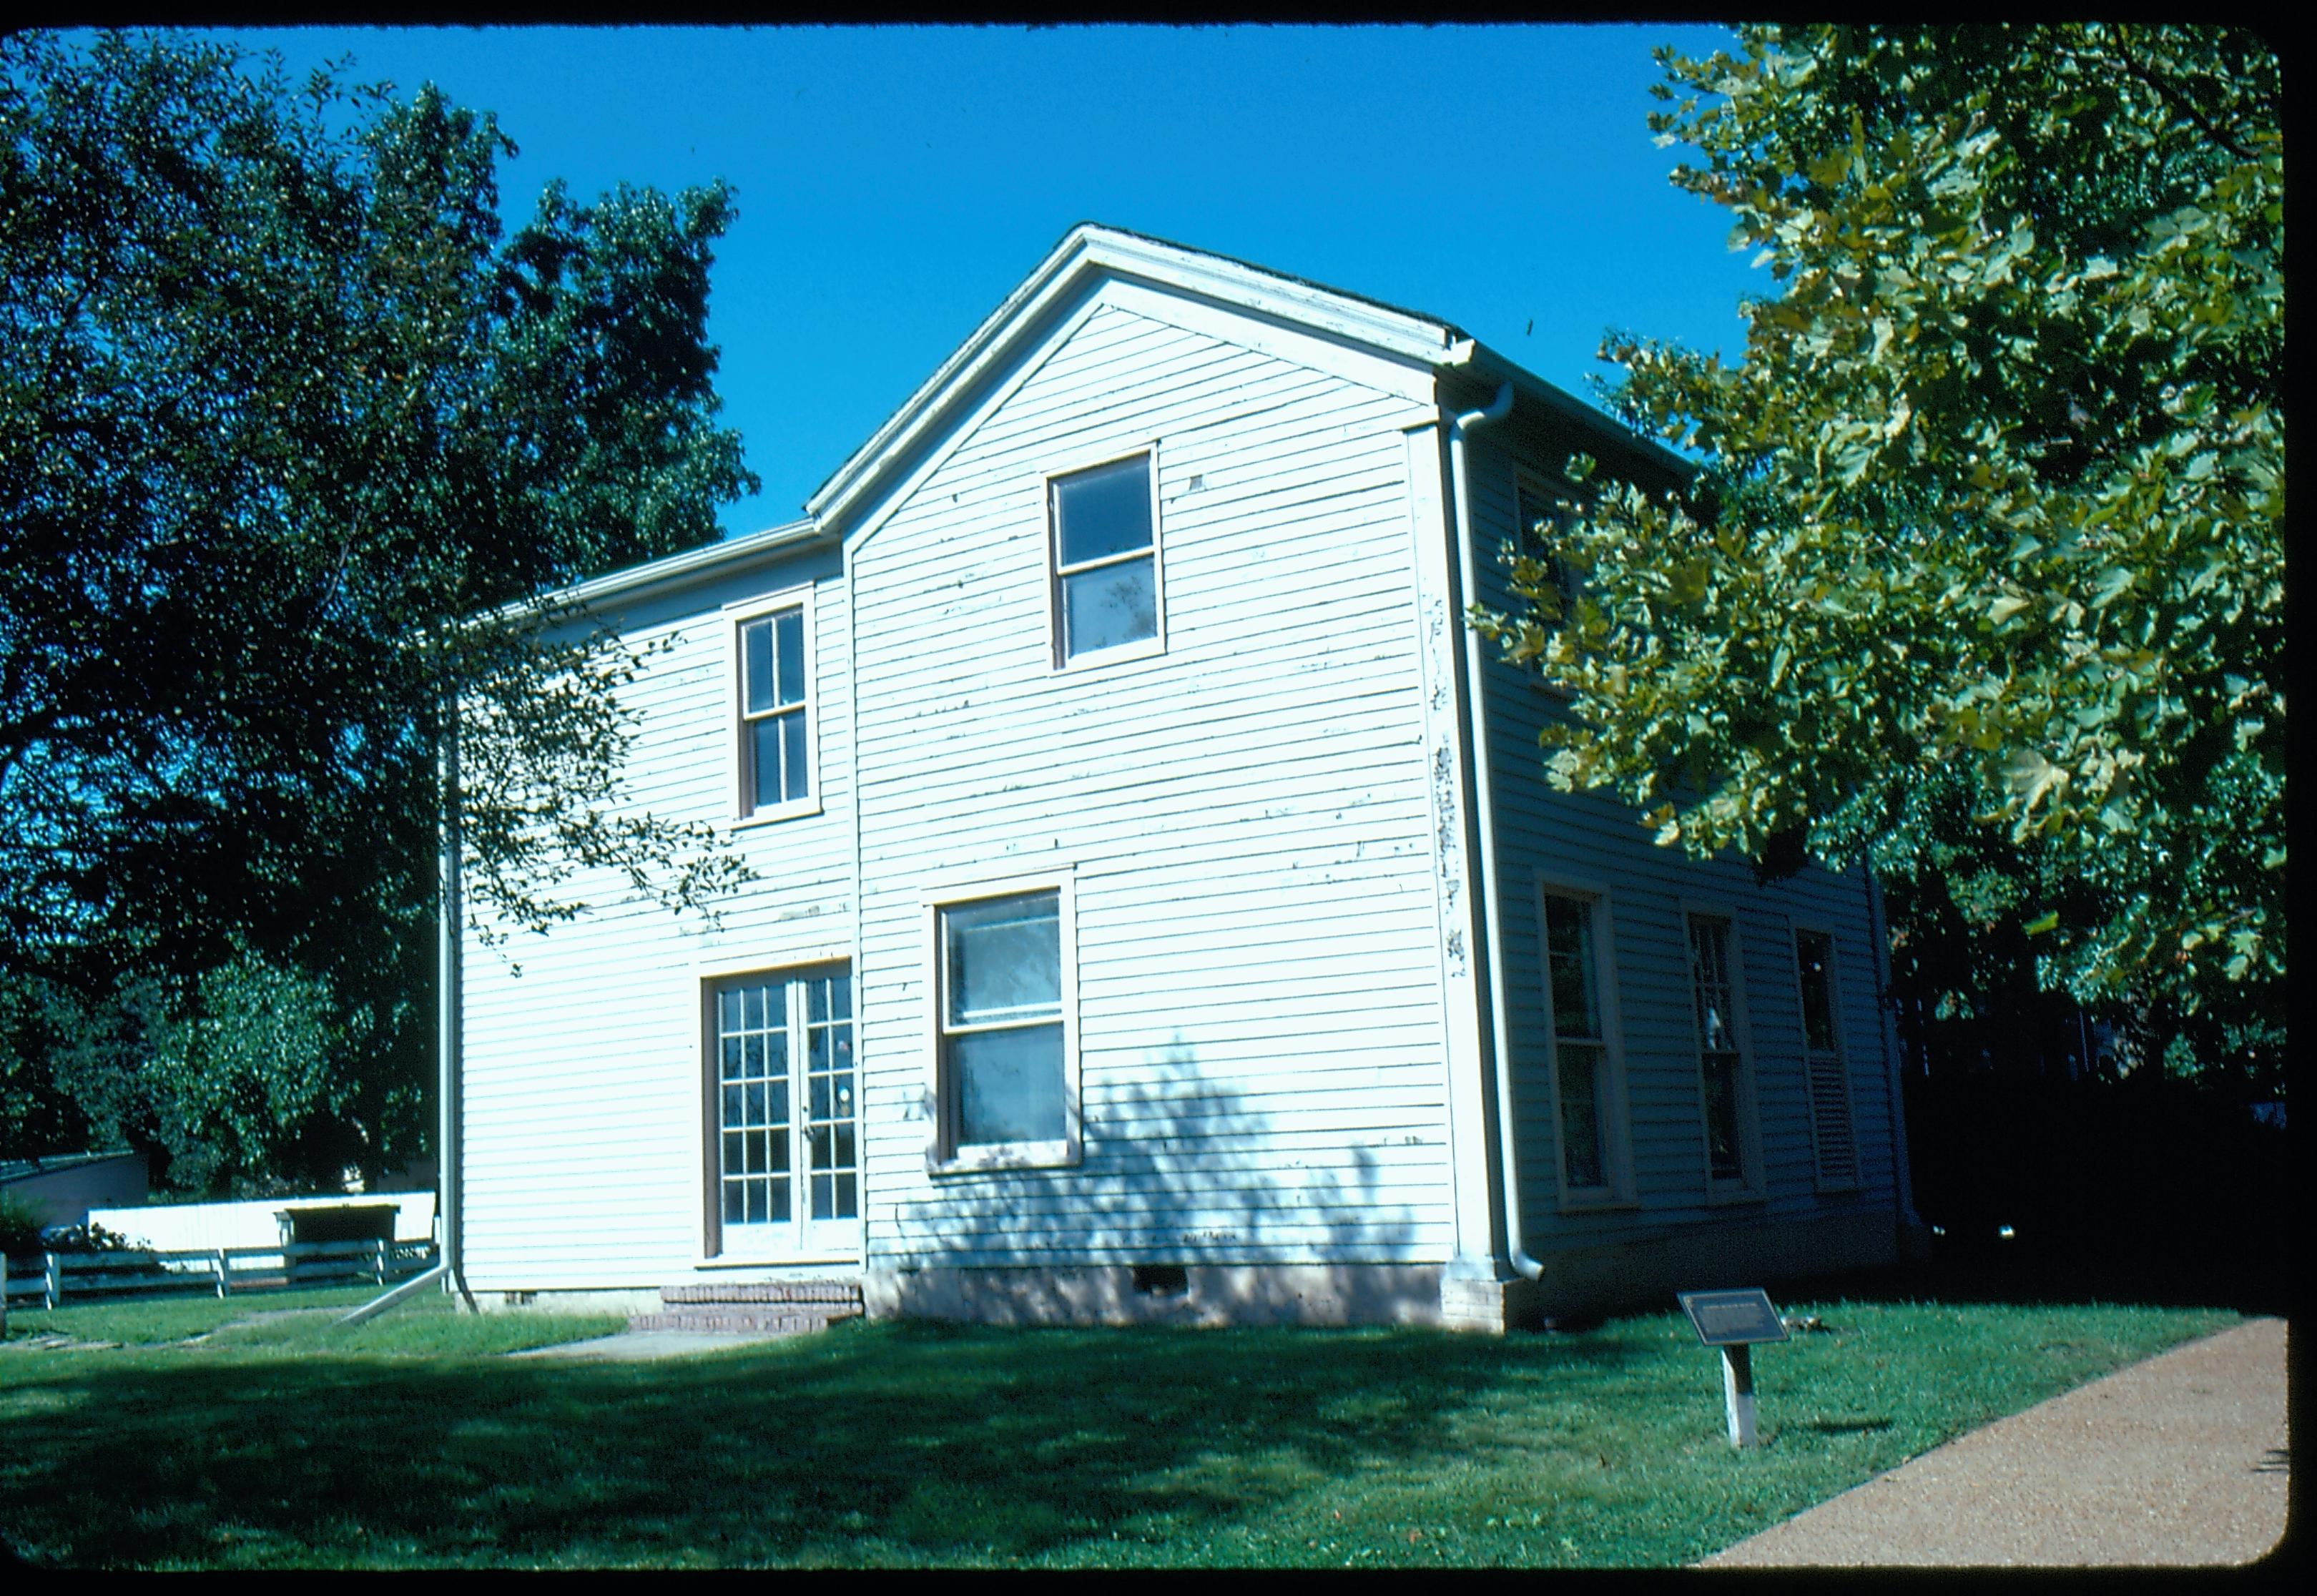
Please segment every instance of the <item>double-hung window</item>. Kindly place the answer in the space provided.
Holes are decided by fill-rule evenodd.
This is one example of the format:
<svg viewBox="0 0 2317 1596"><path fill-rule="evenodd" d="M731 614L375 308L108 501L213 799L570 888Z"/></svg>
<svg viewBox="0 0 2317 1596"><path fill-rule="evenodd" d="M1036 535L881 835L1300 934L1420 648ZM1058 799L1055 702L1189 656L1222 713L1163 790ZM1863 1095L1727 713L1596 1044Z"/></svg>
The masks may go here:
<svg viewBox="0 0 2317 1596"><path fill-rule="evenodd" d="M1568 515L1556 495L1525 479L1516 488L1516 522L1522 535L1521 550L1543 562L1550 575L1549 589L1559 613L1552 619L1564 625L1574 621L1576 604L1585 591L1586 573L1565 556L1561 542Z"/></svg>
<svg viewBox="0 0 2317 1596"><path fill-rule="evenodd" d="M809 619L807 603L801 598L743 612L734 621L738 711L738 814L744 818L795 812L810 806L813 794L809 671Z"/></svg>
<svg viewBox="0 0 2317 1596"><path fill-rule="evenodd" d="M1755 1185L1748 1135L1750 1092L1740 1020L1731 922L1722 916L1693 913L1686 917L1699 1050L1702 1099L1711 1189L1737 1193Z"/></svg>
<svg viewBox="0 0 2317 1596"><path fill-rule="evenodd" d="M1543 917L1554 1098L1563 1193L1572 1202L1616 1199L1623 1187L1622 1109L1609 1031L1598 916L1605 906L1597 897L1547 888L1543 895Z"/></svg>
<svg viewBox="0 0 2317 1596"><path fill-rule="evenodd" d="M1054 664L1058 669L1078 662L1155 652L1160 645L1162 604L1151 453L1145 453L1047 479Z"/></svg>
<svg viewBox="0 0 2317 1596"><path fill-rule="evenodd" d="M1078 1155L1078 1128L1068 888L1052 886L931 905L935 964L937 1126L932 1159L938 1168L1070 1162Z"/></svg>
<svg viewBox="0 0 2317 1596"><path fill-rule="evenodd" d="M1851 1103L1838 1024L1833 938L1823 932L1799 928L1794 934L1805 1052L1819 1185L1822 1190L1849 1189L1858 1184L1858 1167Z"/></svg>

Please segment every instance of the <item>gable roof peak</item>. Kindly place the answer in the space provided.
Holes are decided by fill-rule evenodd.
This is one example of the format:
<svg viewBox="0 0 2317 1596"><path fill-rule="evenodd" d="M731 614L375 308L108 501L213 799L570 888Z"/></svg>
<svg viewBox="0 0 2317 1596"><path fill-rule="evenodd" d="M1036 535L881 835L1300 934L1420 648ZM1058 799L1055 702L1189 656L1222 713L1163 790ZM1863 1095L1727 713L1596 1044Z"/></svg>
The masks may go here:
<svg viewBox="0 0 2317 1596"><path fill-rule="evenodd" d="M1469 357L1472 341L1450 323L1284 272L1107 224L1082 220L1070 227L1037 266L949 357L805 503L806 515L816 522L841 522L941 420L1023 337L1034 334L1047 314L1091 278L1107 276L1150 284L1291 324L1422 367L1455 364Z"/></svg>

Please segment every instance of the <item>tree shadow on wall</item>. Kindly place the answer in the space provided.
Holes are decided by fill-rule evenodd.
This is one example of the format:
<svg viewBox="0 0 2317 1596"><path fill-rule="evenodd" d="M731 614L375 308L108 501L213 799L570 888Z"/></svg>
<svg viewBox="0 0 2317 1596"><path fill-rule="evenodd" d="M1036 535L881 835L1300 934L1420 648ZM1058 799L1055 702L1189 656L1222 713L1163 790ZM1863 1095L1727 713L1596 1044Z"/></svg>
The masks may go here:
<svg viewBox="0 0 2317 1596"><path fill-rule="evenodd" d="M1451 1190L1441 1087L1360 1085L1361 1071L1311 1069L1301 1091L1285 1085L1302 1060L1265 1060L1261 1073L1208 1068L1179 1029L1166 1045L1110 1068L1092 1056L1086 1069L1084 1157L1076 1168L998 1171L938 1177L934 1202L901 1210L891 1262L900 1267L905 1313L1000 1323L1422 1324L1436 1317L1438 1261L1448 1249ZM1010 1271L977 1285L976 1271ZM1414 1081L1425 1067L1415 1060L1401 1073Z"/></svg>

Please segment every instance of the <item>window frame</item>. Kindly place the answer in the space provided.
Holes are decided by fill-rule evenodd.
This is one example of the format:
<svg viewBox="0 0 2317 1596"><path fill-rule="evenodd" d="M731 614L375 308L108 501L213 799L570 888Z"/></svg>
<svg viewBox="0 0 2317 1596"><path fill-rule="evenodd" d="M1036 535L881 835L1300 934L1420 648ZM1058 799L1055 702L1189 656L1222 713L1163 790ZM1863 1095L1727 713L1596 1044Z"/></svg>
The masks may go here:
<svg viewBox="0 0 2317 1596"><path fill-rule="evenodd" d="M738 830L822 812L821 767L819 756L819 707L816 647L816 584L809 582L725 605L720 613L727 662L728 710L725 733L731 826ZM751 807L753 765L749 747L745 649L741 636L747 625L793 610L801 618L804 691L801 708L805 724L806 790L801 797L759 808Z"/></svg>
<svg viewBox="0 0 2317 1596"><path fill-rule="evenodd" d="M1810 1114L1817 1190L1823 1192L1855 1191L1863 1186L1863 1168L1847 1032L1842 1015L1843 987L1839 967L1840 938L1830 927L1810 920L1793 923L1789 938L1794 959L1798 1021L1806 1100ZM1828 1177L1819 1116L1817 1059L1827 1055L1812 1046L1804 992L1802 940L1806 934L1824 937L1828 944L1827 973L1829 1013L1833 1042L1831 1055L1841 1090L1840 1111L1850 1142L1851 1176L1847 1179Z"/></svg>
<svg viewBox="0 0 2317 1596"><path fill-rule="evenodd" d="M1556 876L1537 878L1534 903L1539 957L1538 973L1546 1039L1546 1058L1560 1208L1567 1213L1637 1207L1633 1172L1630 1109L1617 983L1613 897L1607 887ZM1586 904L1604 1057L1596 1081L1606 1183L1600 1188L1574 1186L1570 1182L1563 1126L1558 1030L1552 1007L1548 899L1557 896Z"/></svg>
<svg viewBox="0 0 2317 1596"><path fill-rule="evenodd" d="M1039 472L1040 504L1047 589L1048 654L1050 668L1055 673L1071 673L1165 655L1167 644L1164 546L1159 488L1160 450L1157 438L1130 447L1073 459ZM1148 557L1152 567L1154 633L1150 638L1066 657L1062 577L1145 557L1140 554L1123 553L1064 568L1060 557L1057 485L1064 479L1140 458L1146 460L1151 539Z"/></svg>
<svg viewBox="0 0 2317 1596"><path fill-rule="evenodd" d="M922 898L921 951L926 976L927 1005L923 1025L928 1060L926 1078L930 1124L926 1156L928 1173L939 1176L1001 1170L1071 1167L1083 1159L1082 1079L1079 1042L1074 869L1065 868L1028 875L928 889ZM954 1137L946 1023L947 969L943 937L943 913L952 908L1045 893L1056 894L1060 972L1060 1021L1062 1027L1063 1137L1041 1141L958 1146Z"/></svg>
<svg viewBox="0 0 2317 1596"><path fill-rule="evenodd" d="M1722 901L1685 898L1679 904L1680 941L1695 1050L1701 1166L1709 1204L1760 1200L1767 1194L1759 1133L1757 1057L1746 992L1744 936L1737 906ZM1712 1132L1708 1116L1705 1070L1705 1039L1697 1013L1697 974L1690 941L1690 923L1695 919L1717 920L1724 925L1731 997L1731 1030L1738 1051L1738 1149L1741 1172L1734 1179L1715 1177L1713 1169Z"/></svg>
<svg viewBox="0 0 2317 1596"><path fill-rule="evenodd" d="M855 1261L861 1256L867 1206L865 1077L863 1062L860 988L850 950L821 949L779 958L700 965L693 973L698 996L696 1085L700 1092L700 1186L702 1224L697 1269ZM792 1161L792 1219L784 1223L789 1246L733 1248L722 1213L720 994L732 985L751 983L789 984L829 977L842 977L850 986L854 1052L854 1216L852 1219L811 1220L810 1155ZM792 1081L806 1079L808 1090L792 1102L789 1133L794 1147L809 1141L809 1065L801 1060L792 1065ZM833 1228L850 1227L844 1246L813 1245ZM769 1225L751 1241L771 1240L774 1227ZM791 1021L803 1004L791 997Z"/></svg>
<svg viewBox="0 0 2317 1596"><path fill-rule="evenodd" d="M1521 548L1528 533L1522 510L1524 498L1533 497L1541 500L1580 497L1577 486L1526 467L1515 468L1512 497L1513 541L1516 548ZM1567 702L1574 699L1570 690L1539 679L1533 669L1525 673L1534 689L1556 701Z"/></svg>

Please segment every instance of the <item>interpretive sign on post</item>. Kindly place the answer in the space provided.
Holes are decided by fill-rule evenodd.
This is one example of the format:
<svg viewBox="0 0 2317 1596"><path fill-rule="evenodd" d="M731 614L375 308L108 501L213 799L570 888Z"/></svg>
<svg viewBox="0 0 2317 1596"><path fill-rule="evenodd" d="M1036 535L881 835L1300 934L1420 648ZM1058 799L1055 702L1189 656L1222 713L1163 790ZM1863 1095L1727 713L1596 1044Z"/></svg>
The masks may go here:
<svg viewBox="0 0 2317 1596"><path fill-rule="evenodd" d="M1757 1445L1750 1346L1786 1341L1788 1335L1778 1314L1760 1288L1677 1293L1677 1300L1704 1344L1718 1348L1722 1354L1725 1401L1731 1445L1745 1448Z"/></svg>

